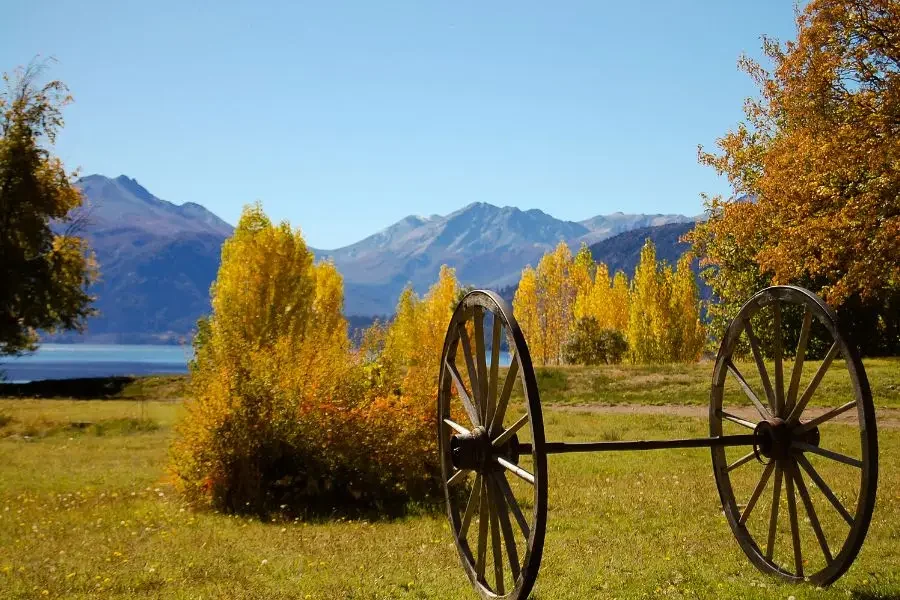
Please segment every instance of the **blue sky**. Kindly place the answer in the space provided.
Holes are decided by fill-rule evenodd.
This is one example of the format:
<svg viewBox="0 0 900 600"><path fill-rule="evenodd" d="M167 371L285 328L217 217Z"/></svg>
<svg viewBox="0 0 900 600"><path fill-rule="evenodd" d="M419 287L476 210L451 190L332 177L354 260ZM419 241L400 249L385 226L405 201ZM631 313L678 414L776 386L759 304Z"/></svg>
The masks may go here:
<svg viewBox="0 0 900 600"><path fill-rule="evenodd" d="M301 227L310 245L328 249L351 243L409 214L445 214L474 201L541 209L559 218L579 220L611 211L700 213L700 192L728 193L727 183L696 161L696 144L708 145L740 120L742 102L756 91L735 63L742 52L758 57L761 33L789 40L794 35L793 2L411 2L170 2L38 0L8 3L0 27L0 69L7 71L39 54L59 60L48 75L65 80L75 97L56 149L69 168L112 176L128 174L164 200L199 202L234 224L244 204L260 199L271 216Z"/></svg>

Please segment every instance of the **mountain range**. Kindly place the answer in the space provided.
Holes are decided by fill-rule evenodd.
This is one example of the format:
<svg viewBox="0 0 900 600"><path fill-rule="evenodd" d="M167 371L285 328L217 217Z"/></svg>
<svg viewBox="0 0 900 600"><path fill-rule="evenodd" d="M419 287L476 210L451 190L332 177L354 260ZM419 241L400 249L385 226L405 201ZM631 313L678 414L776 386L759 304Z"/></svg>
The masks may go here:
<svg viewBox="0 0 900 600"><path fill-rule="evenodd" d="M563 240L576 250L582 242L592 245L592 252L613 268L634 269L634 244L665 231L666 248L657 248L661 256L682 251L676 245L679 232L690 229L696 219L677 214L655 215L612 213L578 222L559 220L541 211L474 203L445 216L410 216L352 245L332 250L311 249L318 259L332 259L345 279L345 314L356 317L391 314L402 288L409 284L422 293L435 281L441 263L455 267L461 283L495 289L516 284L524 265L536 265L542 255ZM209 311L209 288L217 273L222 242L230 236L234 228L201 205L189 202L179 205L157 198L133 178L90 175L77 181L85 197L82 234L90 241L99 263L101 279L92 289L99 315L90 319L85 340L124 343L177 341L191 334L197 319ZM67 335L55 338L65 341L79 338Z"/></svg>

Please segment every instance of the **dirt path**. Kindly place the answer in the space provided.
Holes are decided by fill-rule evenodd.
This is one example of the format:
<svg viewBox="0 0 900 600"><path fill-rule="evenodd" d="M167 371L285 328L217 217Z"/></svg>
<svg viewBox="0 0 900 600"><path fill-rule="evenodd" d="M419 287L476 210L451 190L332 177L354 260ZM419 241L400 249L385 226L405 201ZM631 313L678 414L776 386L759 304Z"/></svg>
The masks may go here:
<svg viewBox="0 0 900 600"><path fill-rule="evenodd" d="M699 405L647 405L635 404L601 405L594 404L586 405L566 405L552 404L547 407L556 410L570 412L582 412L604 414L650 414L671 415L704 419L708 418L708 407ZM900 428L900 409L894 408L876 409L877 424L879 428L888 429L895 429ZM738 416L754 422L758 419L758 414L753 407L746 407L728 410ZM804 420L824 414L828 409L815 407L809 407L804 412ZM855 412L850 411L835 418L834 422L855 423L857 419Z"/></svg>

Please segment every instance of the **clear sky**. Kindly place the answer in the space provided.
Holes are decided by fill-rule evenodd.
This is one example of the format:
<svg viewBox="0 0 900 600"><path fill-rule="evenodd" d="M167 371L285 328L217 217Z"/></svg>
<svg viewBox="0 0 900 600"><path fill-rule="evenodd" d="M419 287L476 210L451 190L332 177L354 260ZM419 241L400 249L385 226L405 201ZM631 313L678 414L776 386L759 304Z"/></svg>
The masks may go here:
<svg viewBox="0 0 900 600"><path fill-rule="evenodd" d="M579 220L610 211L701 213L700 192L727 193L727 183L696 161L696 144L708 145L740 120L743 100L756 91L735 63L742 52L759 57L760 34L793 38L793 3L788 0L756 2L587 1L583 2L463 1L251 2L95 0L65 1L9 1L0 22L0 70L10 70L38 54L58 59L48 75L65 80L74 96L56 150L70 168L112 176L128 174L164 200L199 202L234 224L243 205L259 198L271 217L302 227L308 243L318 248L335 248L358 240L409 214L445 214L475 201L543 210L559 218Z"/></svg>

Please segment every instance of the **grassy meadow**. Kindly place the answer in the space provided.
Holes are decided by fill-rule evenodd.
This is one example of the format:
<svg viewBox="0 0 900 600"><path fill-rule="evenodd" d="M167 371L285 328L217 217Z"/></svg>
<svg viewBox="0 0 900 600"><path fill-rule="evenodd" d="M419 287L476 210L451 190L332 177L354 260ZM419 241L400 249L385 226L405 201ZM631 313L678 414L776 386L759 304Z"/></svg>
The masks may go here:
<svg viewBox="0 0 900 600"><path fill-rule="evenodd" d="M102 399L26 398L33 389L7 387L0 392L19 396L0 399L0 598L74 597L153 598L475 599L461 566L443 514L425 506L398 520L305 522L275 518L270 521L192 510L175 494L166 471L168 444L181 408L183 377L129 380L95 396ZM546 600L595 598L900 598L900 430L895 425L880 428L880 492L869 536L857 561L846 575L827 591L804 585L784 585L760 573L744 558L721 512L707 450L689 450L550 456L550 509L544 559L533 598ZM613 414L577 409L588 404L704 404L708 399L711 364L683 366L542 369L540 375L548 440L579 440L661 438L707 435L706 420L659 414ZM866 362L878 407L900 407L900 359ZM856 429L835 423L827 433L841 444L854 442ZM829 374L822 386L838 399L840 382ZM50 389L33 395L52 396L60 391ZM801 527L805 540L812 537L808 525ZM822 467L823 476L838 474Z"/></svg>

